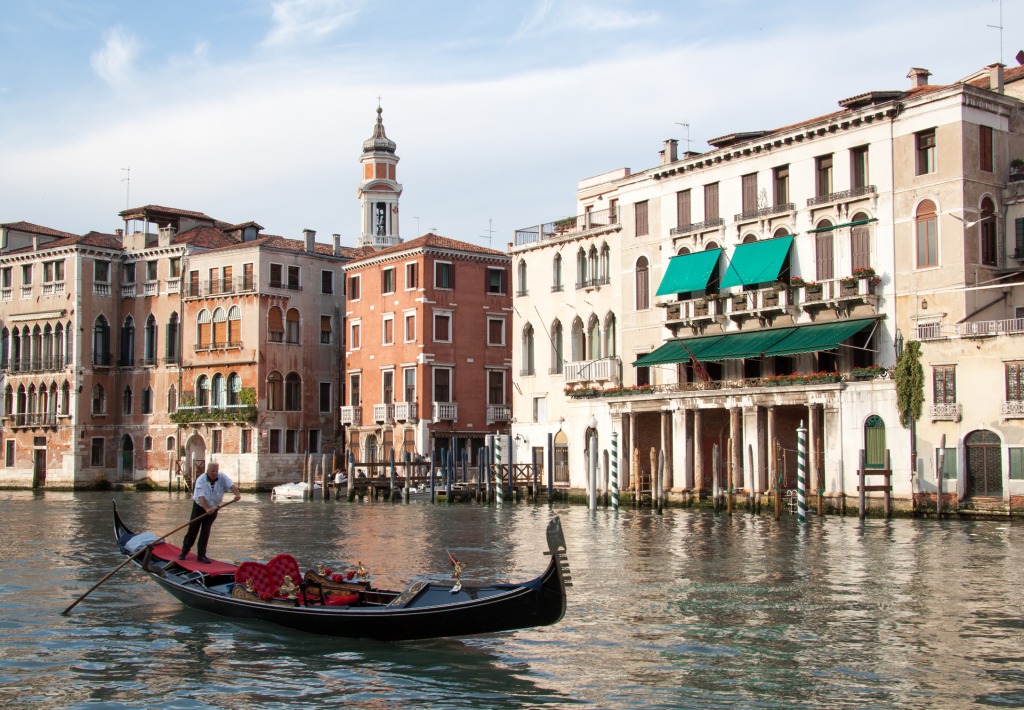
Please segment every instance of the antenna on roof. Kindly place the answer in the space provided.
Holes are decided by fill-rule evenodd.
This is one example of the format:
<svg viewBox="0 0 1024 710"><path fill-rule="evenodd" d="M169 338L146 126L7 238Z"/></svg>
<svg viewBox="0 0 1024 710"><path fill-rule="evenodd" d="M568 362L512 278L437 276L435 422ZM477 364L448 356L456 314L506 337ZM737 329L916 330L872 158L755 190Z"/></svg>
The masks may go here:
<svg viewBox="0 0 1024 710"><path fill-rule="evenodd" d="M488 240L488 248L491 248L492 238L494 231L492 227L492 219L489 219L489 224L486 236ZM482 237L485 235L481 235L481 239Z"/></svg>
<svg viewBox="0 0 1024 710"><path fill-rule="evenodd" d="M1000 44L999 62L1003 64L1003 33L1002 10L1002 0L998 0L999 4L999 25L987 25L987 27L999 30Z"/></svg>
<svg viewBox="0 0 1024 710"><path fill-rule="evenodd" d="M690 145L692 141L689 136L690 122L678 122L674 125L679 125L686 128L686 135L685 142L686 144L684 152L690 152Z"/></svg>
<svg viewBox="0 0 1024 710"><path fill-rule="evenodd" d="M126 177L122 179L122 182L126 182L126 209L130 209L130 167L120 169L128 174Z"/></svg>

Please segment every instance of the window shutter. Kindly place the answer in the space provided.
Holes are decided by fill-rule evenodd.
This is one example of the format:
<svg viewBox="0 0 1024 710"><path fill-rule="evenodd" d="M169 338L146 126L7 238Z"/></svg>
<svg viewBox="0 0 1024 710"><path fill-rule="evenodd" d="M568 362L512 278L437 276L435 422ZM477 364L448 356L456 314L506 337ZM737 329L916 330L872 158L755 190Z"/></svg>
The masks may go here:
<svg viewBox="0 0 1024 710"><path fill-rule="evenodd" d="M825 232L816 235L816 276L817 280L825 280L834 278L833 263L833 239L832 232Z"/></svg>
<svg viewBox="0 0 1024 710"><path fill-rule="evenodd" d="M272 332L283 332L284 328L283 318L281 309L277 307L272 307L268 313L268 330Z"/></svg>
<svg viewBox="0 0 1024 710"><path fill-rule="evenodd" d="M865 227L857 227L852 230L851 241L851 263L853 269L870 267L870 259L870 230Z"/></svg>

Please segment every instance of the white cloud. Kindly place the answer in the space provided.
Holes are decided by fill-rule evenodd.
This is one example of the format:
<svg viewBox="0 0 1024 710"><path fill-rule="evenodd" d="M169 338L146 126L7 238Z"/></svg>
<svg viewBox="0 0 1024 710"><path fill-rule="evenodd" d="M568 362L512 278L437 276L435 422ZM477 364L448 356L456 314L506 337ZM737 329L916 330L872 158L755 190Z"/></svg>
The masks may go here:
<svg viewBox="0 0 1024 710"><path fill-rule="evenodd" d="M354 21L362 7L362 0L281 0L272 4L273 27L264 41L264 45L271 46L289 45L301 41L319 40Z"/></svg>
<svg viewBox="0 0 1024 710"><path fill-rule="evenodd" d="M134 63L138 54L138 44L134 35L119 25L107 32L103 47L93 53L90 58L90 63L94 71L100 79L117 89L123 89L131 83L135 73Z"/></svg>

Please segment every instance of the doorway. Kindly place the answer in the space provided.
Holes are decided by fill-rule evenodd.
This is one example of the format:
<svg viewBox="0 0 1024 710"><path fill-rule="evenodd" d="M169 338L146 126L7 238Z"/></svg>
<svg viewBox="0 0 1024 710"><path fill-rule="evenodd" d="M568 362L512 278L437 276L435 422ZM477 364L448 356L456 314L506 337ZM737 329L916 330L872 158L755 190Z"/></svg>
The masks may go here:
<svg viewBox="0 0 1024 710"><path fill-rule="evenodd" d="M1003 497L1000 439L994 432L986 430L977 430L965 436L966 458L966 483L969 497Z"/></svg>

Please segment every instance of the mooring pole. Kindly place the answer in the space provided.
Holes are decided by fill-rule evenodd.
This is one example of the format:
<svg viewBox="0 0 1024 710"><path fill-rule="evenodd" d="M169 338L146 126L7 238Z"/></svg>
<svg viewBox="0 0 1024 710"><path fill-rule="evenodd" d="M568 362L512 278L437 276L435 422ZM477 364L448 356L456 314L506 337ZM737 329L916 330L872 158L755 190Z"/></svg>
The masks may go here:
<svg viewBox="0 0 1024 710"><path fill-rule="evenodd" d="M503 493L504 483L501 471L501 459L502 435L496 435L494 441L494 455L496 471L495 482L495 502L497 507L501 507L503 503Z"/></svg>
<svg viewBox="0 0 1024 710"><path fill-rule="evenodd" d="M596 510L596 506L597 496L596 492L597 476L597 463L598 459L597 452L597 437L596 430L592 430L589 443L589 459L588 482L589 487L588 496L588 506L591 511Z"/></svg>
<svg viewBox="0 0 1024 710"><path fill-rule="evenodd" d="M618 465L618 433L614 430L611 434L611 503L613 511L617 512L619 507Z"/></svg>
<svg viewBox="0 0 1024 710"><path fill-rule="evenodd" d="M807 431L802 420L797 430L798 457L797 460L797 493L798 521L802 523L806 522L807 512L806 487L807 456L806 445L806 439Z"/></svg>
<svg viewBox="0 0 1024 710"><path fill-rule="evenodd" d="M943 479L945 464L945 450L946 436L944 433L941 437L939 451L937 477L936 483L937 489L937 499L936 503L937 509L937 516L941 517L943 504Z"/></svg>

